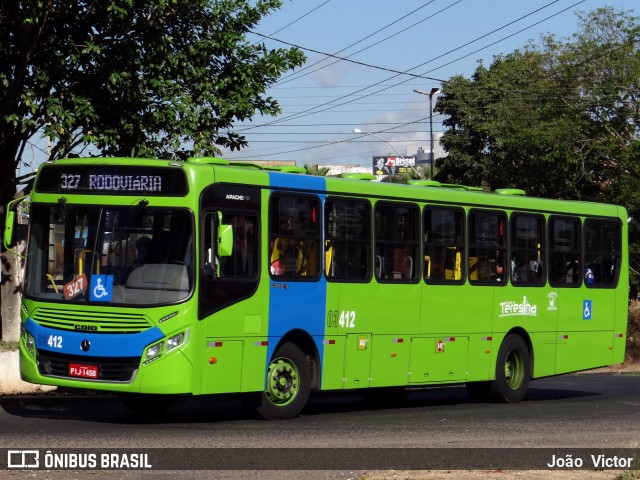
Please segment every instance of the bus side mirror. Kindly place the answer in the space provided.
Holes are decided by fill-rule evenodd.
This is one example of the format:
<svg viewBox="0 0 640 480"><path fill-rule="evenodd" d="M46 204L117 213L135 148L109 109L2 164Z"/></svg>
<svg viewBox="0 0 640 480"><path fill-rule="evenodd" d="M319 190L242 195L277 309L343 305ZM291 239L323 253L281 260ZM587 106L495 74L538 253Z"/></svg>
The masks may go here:
<svg viewBox="0 0 640 480"><path fill-rule="evenodd" d="M13 232L16 220L16 216L14 208L15 205L20 203L25 200L29 196L23 196L9 202L6 207L6 213L4 234L3 241L6 250L10 250L10 246L13 242Z"/></svg>
<svg viewBox="0 0 640 480"><path fill-rule="evenodd" d="M219 257L227 257L232 255L233 247L233 229L232 225L226 224L220 224L218 231L218 243L217 252Z"/></svg>
<svg viewBox="0 0 640 480"><path fill-rule="evenodd" d="M11 210L7 210L5 222L4 237L4 245L5 249L9 250L12 243L13 237L13 231L15 220L15 212Z"/></svg>
<svg viewBox="0 0 640 480"><path fill-rule="evenodd" d="M233 228L231 224L222 224L222 212L218 212L218 228L217 249L217 253L218 257L227 257L232 255L233 245Z"/></svg>

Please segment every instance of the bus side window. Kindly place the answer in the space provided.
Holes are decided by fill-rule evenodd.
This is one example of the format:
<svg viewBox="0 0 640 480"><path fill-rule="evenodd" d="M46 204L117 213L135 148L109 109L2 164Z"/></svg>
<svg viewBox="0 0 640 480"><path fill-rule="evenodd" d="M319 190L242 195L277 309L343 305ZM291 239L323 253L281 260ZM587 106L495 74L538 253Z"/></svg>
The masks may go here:
<svg viewBox="0 0 640 480"><path fill-rule="evenodd" d="M607 287L612 288L617 285L619 267L621 256L621 225L617 222L588 218L585 222L584 226L585 248L585 262L583 276L586 287Z"/></svg>
<svg viewBox="0 0 640 480"><path fill-rule="evenodd" d="M376 278L384 282L405 281L414 281L418 279L420 263L418 262L419 222L419 211L416 205L377 203L375 209L375 228Z"/></svg>
<svg viewBox="0 0 640 480"><path fill-rule="evenodd" d="M369 203L364 201L329 198L325 204L325 271L327 278L331 281L368 281L371 275L371 208Z"/></svg>
<svg viewBox="0 0 640 480"><path fill-rule="evenodd" d="M321 261L320 256L321 235L320 220L320 204L318 198L311 196L299 196L274 194L270 202L269 257L269 272L274 277L292 279L304 279L315 280L319 278Z"/></svg>
<svg viewBox="0 0 640 480"><path fill-rule="evenodd" d="M469 279L471 284L483 284L506 285L508 266L506 260L506 216L504 212L477 210L473 209L469 215Z"/></svg>
<svg viewBox="0 0 640 480"><path fill-rule="evenodd" d="M464 214L463 210L426 207L424 211L424 237L425 265L424 278L427 283L463 283L462 269L464 248Z"/></svg>
<svg viewBox="0 0 640 480"><path fill-rule="evenodd" d="M511 266L511 280L514 285L543 285L547 279L544 273L546 266L545 252L546 248L545 241L545 223L544 216L513 213L510 220L511 232L510 242L511 250L510 256Z"/></svg>
<svg viewBox="0 0 640 480"><path fill-rule="evenodd" d="M581 242L581 223L579 218L573 217L567 217L551 216L549 222L549 247L550 251L549 260L549 281L552 286L562 287L563 286L579 286L581 283L581 259L582 255Z"/></svg>

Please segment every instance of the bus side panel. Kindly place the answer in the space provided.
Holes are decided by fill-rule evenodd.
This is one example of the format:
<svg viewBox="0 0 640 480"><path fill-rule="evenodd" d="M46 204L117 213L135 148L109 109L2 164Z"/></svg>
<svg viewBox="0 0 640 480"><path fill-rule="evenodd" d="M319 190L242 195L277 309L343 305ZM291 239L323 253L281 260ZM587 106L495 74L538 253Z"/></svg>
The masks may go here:
<svg viewBox="0 0 640 480"><path fill-rule="evenodd" d="M613 363L613 333L615 322L615 292L610 289L587 288L584 286L572 289L566 288L561 290L558 299L558 351L556 367L556 373L564 373L609 365Z"/></svg>
<svg viewBox="0 0 640 480"><path fill-rule="evenodd" d="M373 346L371 370L372 374L370 384L371 387L380 387L406 385L409 380L409 365L411 353L411 347L410 336L398 335L374 335Z"/></svg>
<svg viewBox="0 0 640 480"><path fill-rule="evenodd" d="M420 307L423 284L379 283L373 278L369 284L341 284L340 305L340 316L349 317L349 321L339 322L338 329L344 325L343 332L356 340L346 344L345 382L344 388L356 388L407 385L408 381L409 351L410 338L418 332L420 321ZM359 337L367 338L367 357L368 381L364 386L360 378L356 383L352 372L364 369L362 352L365 347Z"/></svg>
<svg viewBox="0 0 640 480"><path fill-rule="evenodd" d="M494 332L504 335L516 328L524 330L531 340L532 348L531 354L534 367L533 377L547 376L555 374L556 360L557 335L559 294L557 289L550 292L547 288L531 287L519 287L507 286L503 288L495 288L494 313ZM494 341L496 355L501 344Z"/></svg>
<svg viewBox="0 0 640 480"><path fill-rule="evenodd" d="M339 389L343 388L344 368L345 337L343 334L343 329L339 326L340 314L340 283L327 282L327 295L325 316L324 360L322 365L321 382L321 390Z"/></svg>
<svg viewBox="0 0 640 480"><path fill-rule="evenodd" d="M466 375L463 379L486 380L492 375L491 360L493 296L493 287L489 286L453 285L441 285L423 284L424 291L422 303L422 315L419 332L424 335L438 335L440 339L464 336L468 338L468 348L447 349L447 354L442 356L458 363L463 360L453 357L453 351L457 355L463 355ZM437 378L437 381L445 381L451 372L447 371L444 378ZM412 381L417 381L414 373L412 368ZM431 382L436 377L431 373ZM412 351L412 359L416 355Z"/></svg>
<svg viewBox="0 0 640 480"><path fill-rule="evenodd" d="M447 337L441 336L439 337L416 337L411 339L411 351L410 380L411 384L428 383L444 383L465 381L467 375L468 337L454 336Z"/></svg>
<svg viewBox="0 0 640 480"><path fill-rule="evenodd" d="M270 278L269 305L269 316L268 331L269 341L267 352L267 365L273 357L276 348L282 337L293 330L300 329L312 337L319 356L319 366L321 372L324 364L324 342L326 321L325 317L326 313L327 281L322 273L318 280L282 281L275 278ZM275 189L306 189L317 192L323 192L327 189L324 177L300 176L269 172L270 188ZM322 231L323 220L321 214L318 219L320 231ZM319 194L320 204L324 204L324 194ZM263 371L263 378L265 382L268 364Z"/></svg>

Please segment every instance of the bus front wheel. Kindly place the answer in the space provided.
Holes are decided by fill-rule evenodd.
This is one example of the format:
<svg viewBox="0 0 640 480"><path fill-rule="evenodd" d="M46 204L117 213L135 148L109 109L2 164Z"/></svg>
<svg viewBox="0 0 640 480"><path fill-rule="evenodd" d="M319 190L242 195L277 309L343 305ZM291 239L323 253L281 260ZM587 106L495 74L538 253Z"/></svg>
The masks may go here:
<svg viewBox="0 0 640 480"><path fill-rule="evenodd" d="M294 343L285 343L276 352L268 367L265 390L261 395L256 409L259 415L268 420L290 419L298 415L305 405L309 397L311 381L311 376L309 363L304 353Z"/></svg>
<svg viewBox="0 0 640 480"><path fill-rule="evenodd" d="M530 377L530 353L526 343L521 336L514 334L509 334L502 343L498 352L496 363L496 372L495 379L491 385L491 392L494 398L507 403L519 403L524 397L528 388Z"/></svg>

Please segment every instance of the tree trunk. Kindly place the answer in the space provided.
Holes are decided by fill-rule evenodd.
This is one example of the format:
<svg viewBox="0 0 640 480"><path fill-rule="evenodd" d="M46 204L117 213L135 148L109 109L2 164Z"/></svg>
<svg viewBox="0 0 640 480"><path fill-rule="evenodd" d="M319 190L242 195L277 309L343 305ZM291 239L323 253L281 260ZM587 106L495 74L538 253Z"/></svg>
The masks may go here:
<svg viewBox="0 0 640 480"><path fill-rule="evenodd" d="M22 259L12 251L6 251L0 255L1 264L1 284L0 291L2 299L1 308L2 325L1 338L5 341L18 341L20 334L20 322L21 287L23 276L23 270ZM25 247L25 243L23 239L16 247L17 253L23 254Z"/></svg>

